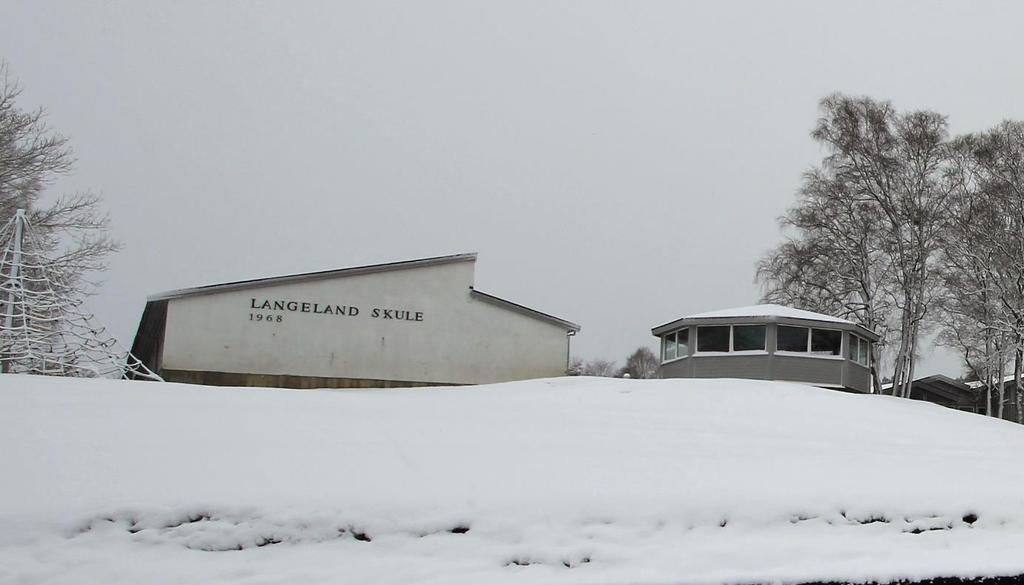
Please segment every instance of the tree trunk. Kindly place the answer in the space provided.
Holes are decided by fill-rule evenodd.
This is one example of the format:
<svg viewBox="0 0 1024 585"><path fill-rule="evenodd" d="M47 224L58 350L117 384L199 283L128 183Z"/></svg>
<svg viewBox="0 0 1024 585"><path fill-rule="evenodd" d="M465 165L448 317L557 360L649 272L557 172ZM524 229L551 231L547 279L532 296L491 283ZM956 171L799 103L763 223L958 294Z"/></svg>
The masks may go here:
<svg viewBox="0 0 1024 585"><path fill-rule="evenodd" d="M882 386L878 367L875 361L875 352L873 348L872 350L870 358L872 362L870 369L870 373L872 381L872 393L882 393Z"/></svg>
<svg viewBox="0 0 1024 585"><path fill-rule="evenodd" d="M895 364L892 387L892 396L903 396L904 386L906 382L907 352L907 348L909 341L909 328L907 325L907 312L905 309L901 321L901 336L900 345Z"/></svg>
<svg viewBox="0 0 1024 585"><path fill-rule="evenodd" d="M997 394L998 398L997 413L996 417L1003 420L1004 414L1005 390L1004 376L1005 368L1005 345L1001 345L998 370L997 374L998 374L996 382L998 386Z"/></svg>
<svg viewBox="0 0 1024 585"><path fill-rule="evenodd" d="M986 328L985 339L985 357L983 362L984 366L985 378L986 404L986 416L993 417L992 396L993 383L992 364L991 358L992 354L992 337L990 328Z"/></svg>
<svg viewBox="0 0 1024 585"><path fill-rule="evenodd" d="M1022 402L1024 402L1024 393L1022 393L1022 371L1024 356L1024 351L1021 346L1021 337L1017 333L1015 343L1014 383L1013 392L1013 401L1015 413L1015 419L1018 424L1024 424L1024 409L1022 409Z"/></svg>

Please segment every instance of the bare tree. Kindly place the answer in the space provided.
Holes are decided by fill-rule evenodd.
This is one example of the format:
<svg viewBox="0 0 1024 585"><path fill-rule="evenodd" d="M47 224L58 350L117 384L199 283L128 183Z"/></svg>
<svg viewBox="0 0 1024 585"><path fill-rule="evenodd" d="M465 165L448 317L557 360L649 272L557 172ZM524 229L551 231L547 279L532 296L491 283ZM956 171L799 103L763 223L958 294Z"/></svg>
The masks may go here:
<svg viewBox="0 0 1024 585"><path fill-rule="evenodd" d="M627 358L626 363L619 375L628 374L631 378L644 379L648 379L656 377L660 363L657 357L650 348L645 346L637 349Z"/></svg>
<svg viewBox="0 0 1024 585"><path fill-rule="evenodd" d="M0 238L4 249L0 257L0 371L55 375L122 376L131 371L152 379L160 379L127 352L118 348L117 343L82 306L85 297L96 288L89 276L104 268L106 259L119 245L108 236L108 218L101 212L99 196L86 192L53 197L46 192L59 178L70 173L75 160L67 138L48 128L44 109L25 110L17 102L22 92L5 63L0 62Z"/></svg>
<svg viewBox="0 0 1024 585"><path fill-rule="evenodd" d="M579 357L575 356L571 358L566 371L566 376L579 376L583 375L584 365L584 360Z"/></svg>
<svg viewBox="0 0 1024 585"><path fill-rule="evenodd" d="M1009 327L1012 332L1014 360L1014 380L1013 399L1018 423L1024 423L1024 385L1021 380L1024 367L1024 123L1013 121L1005 121L999 125L976 138L972 152L975 160L983 173L983 189L999 203L997 207L1003 218L1003 232L993 242L1000 257L999 286Z"/></svg>
<svg viewBox="0 0 1024 585"><path fill-rule="evenodd" d="M28 221L34 226L37 240L64 276L64 284L84 292L89 288L88 274L105 268L106 257L120 246L108 235L108 218L101 210L101 198L94 193L83 192L47 198L47 190L57 179L71 173L75 159L66 137L50 129L46 122L46 112L41 108L26 111L16 103L22 92L20 85L11 76L7 64L0 61L0 218L2 223L14 216L17 209L26 209Z"/></svg>
<svg viewBox="0 0 1024 585"><path fill-rule="evenodd" d="M998 404L1002 405L1004 388L1002 382L1009 352L1008 340L1013 339L1013 332L1006 327L1005 308L1000 288L996 283L1000 269L995 252L989 243L993 232L992 225L1001 223L996 209L987 202L985 196L966 187L956 199L951 211L951 220L942 239L939 273L942 286L936 304L936 317L940 324L939 342L959 351L969 375L976 378L982 383L986 397L986 414L991 416L1002 412L992 412L993 392L998 393ZM965 187L974 183L965 181Z"/></svg>
<svg viewBox="0 0 1024 585"><path fill-rule="evenodd" d="M947 127L945 117L930 111L897 112L889 102L834 94L820 101L821 115L811 136L828 151L821 164L806 175L801 200L787 218L796 226L809 228L764 260L758 270L770 298L794 295L800 303L860 316L859 322L876 330L884 323L888 306L898 316L895 329L898 339L893 378L893 394L909 396L917 350L936 286L935 256L954 185L948 172ZM794 293L788 293L786 283L800 282Z"/></svg>
<svg viewBox="0 0 1024 585"><path fill-rule="evenodd" d="M756 278L762 284L764 300L846 318L882 335L883 340L888 337L887 317L893 308L884 288L891 280L892 263L881 247L880 223L876 206L853 195L842 182L832 177L823 169L813 169L805 173L797 203L780 220L781 227L793 234L758 263ZM874 388L881 388L879 369L880 347L872 345L871 370Z"/></svg>
<svg viewBox="0 0 1024 585"><path fill-rule="evenodd" d="M1007 121L986 132L966 135L954 141L951 171L956 187L946 236L942 240L942 267L945 302L943 307L947 317L947 338L956 335L966 363L970 354L983 371L974 371L991 395L992 385L998 385L999 405L996 414L1002 418L1004 401L1003 370L1012 358L1015 383L1011 394L1017 421L1024 423L1024 391L1021 379L1024 362L1024 210L1024 123ZM964 327L967 333L952 331L953 327Z"/></svg>
<svg viewBox="0 0 1024 585"><path fill-rule="evenodd" d="M616 372L615 361L600 359L586 361L582 370L582 375L586 376L607 377L614 377Z"/></svg>

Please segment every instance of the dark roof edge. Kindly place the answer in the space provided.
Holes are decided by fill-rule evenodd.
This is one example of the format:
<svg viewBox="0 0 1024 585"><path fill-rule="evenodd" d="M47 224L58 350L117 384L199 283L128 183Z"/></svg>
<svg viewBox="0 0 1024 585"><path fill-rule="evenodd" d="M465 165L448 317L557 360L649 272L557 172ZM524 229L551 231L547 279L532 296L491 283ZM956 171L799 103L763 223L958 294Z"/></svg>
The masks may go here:
<svg viewBox="0 0 1024 585"><path fill-rule="evenodd" d="M458 254L346 268L246 280L167 291L149 296L148 301L166 300L185 297L205 295L258 286L263 286L360 275L433 266L459 262L475 262L477 258L477 253Z"/></svg>
<svg viewBox="0 0 1024 585"><path fill-rule="evenodd" d="M581 331L581 327L577 324L530 308L477 290L471 287L470 290L471 297L478 299L523 315L551 323L562 327L574 333Z"/></svg>
<svg viewBox="0 0 1024 585"><path fill-rule="evenodd" d="M854 330L876 342L881 338L878 334L856 323L850 322L841 322L774 315L742 317L738 316L708 317L690 317L682 318L651 328L652 336L657 336L683 325L698 325L722 323L727 324L762 323L795 323L803 325L810 324L819 324L826 328L849 330Z"/></svg>
<svg viewBox="0 0 1024 585"><path fill-rule="evenodd" d="M955 386L961 389L972 390L969 385L964 382L955 379L943 374L933 374L931 375L925 376L918 378L912 381L929 381L934 380L941 381L952 386Z"/></svg>

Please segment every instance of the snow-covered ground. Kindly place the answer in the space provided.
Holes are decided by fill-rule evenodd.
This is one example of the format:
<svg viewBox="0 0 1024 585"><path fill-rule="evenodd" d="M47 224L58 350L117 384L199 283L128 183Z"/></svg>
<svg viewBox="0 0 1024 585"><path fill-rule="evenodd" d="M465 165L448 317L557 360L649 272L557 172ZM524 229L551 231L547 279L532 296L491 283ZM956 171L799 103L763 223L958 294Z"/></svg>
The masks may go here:
<svg viewBox="0 0 1024 585"><path fill-rule="evenodd" d="M91 381L0 375L0 583L94 584L347 583L359 584L708 583L851 580L1021 574L1024 565L1024 427L922 403L843 393L788 384L731 380L664 380L555 379L475 387L403 390L311 391L218 388L138 382Z"/></svg>

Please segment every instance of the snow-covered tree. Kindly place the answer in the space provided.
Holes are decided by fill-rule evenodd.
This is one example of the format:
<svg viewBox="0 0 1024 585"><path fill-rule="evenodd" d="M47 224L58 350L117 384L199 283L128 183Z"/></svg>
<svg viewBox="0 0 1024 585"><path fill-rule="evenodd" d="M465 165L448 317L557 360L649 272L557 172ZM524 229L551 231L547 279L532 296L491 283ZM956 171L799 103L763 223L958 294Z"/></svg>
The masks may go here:
<svg viewBox="0 0 1024 585"><path fill-rule="evenodd" d="M880 223L877 210L871 203L854 196L845 189L845 185L831 177L823 169L813 169L805 174L797 202L779 221L790 236L763 258L757 266L757 278L762 284L765 301L830 314L848 319L882 335L883 341L889 336L887 317L893 307L884 287L890 282L892 264L881 246ZM875 344L872 348L871 370L875 388L882 387L878 367L881 345Z"/></svg>
<svg viewBox="0 0 1024 585"><path fill-rule="evenodd" d="M46 112L41 108L30 110L22 108L17 102L22 92L21 86L11 77L8 65L0 60L0 219L3 223L14 217L18 209L24 210L42 252L48 256L55 270L59 269L64 277L61 282L77 290L88 291L90 273L103 269L108 255L119 247L109 235L107 217L102 211L100 197L94 193L82 192L52 197L46 191L59 178L72 172L74 157L67 138L49 128L46 122Z"/></svg>
<svg viewBox="0 0 1024 585"><path fill-rule="evenodd" d="M988 392L996 391L999 395L997 415L1001 417L1004 400L1003 372L1012 362L1015 382L1011 392L1018 422L1024 422L1024 392L1021 384L1024 337L1024 123L1007 121L985 132L966 135L954 141L951 175L957 186L941 248L941 272L944 286L943 303L944 327L943 338L961 351L966 367L984 383Z"/></svg>
<svg viewBox="0 0 1024 585"><path fill-rule="evenodd" d="M811 136L828 152L820 164L806 174L800 200L784 221L796 228L796 234L759 264L759 277L765 285L766 298L847 316L884 334L891 317L896 338L893 394L908 396L919 342L936 289L935 260L939 237L943 230L953 186L948 177L947 127L945 117L930 111L897 112L889 102L835 94L820 101L821 114Z"/></svg>
<svg viewBox="0 0 1024 585"><path fill-rule="evenodd" d="M584 363L581 375L585 376L608 377L614 377L616 372L615 361L600 359L589 360Z"/></svg>
<svg viewBox="0 0 1024 585"><path fill-rule="evenodd" d="M100 210L100 197L87 192L47 198L47 190L59 178L70 173L74 160L67 138L48 128L44 109L25 110L16 103L22 91L4 63L0 61L0 246L4 246L0 258L0 371L57 375L92 376L122 376L128 374L159 379L118 345L85 309L83 302L93 287L88 275L105 267L106 257L119 246L109 237L107 217Z"/></svg>
<svg viewBox="0 0 1024 585"><path fill-rule="evenodd" d="M650 348L645 346L637 349L627 358L625 365L620 372L620 376L627 374L632 378L637 379L647 379L654 378L657 374L658 368L660 364L658 358Z"/></svg>

